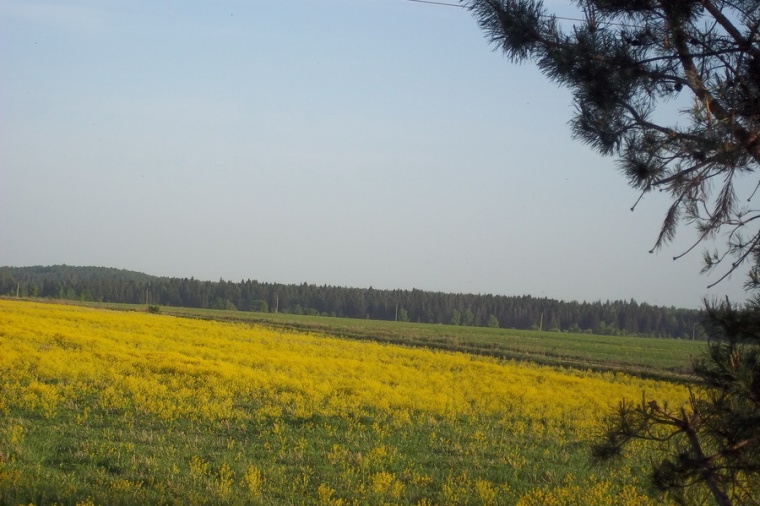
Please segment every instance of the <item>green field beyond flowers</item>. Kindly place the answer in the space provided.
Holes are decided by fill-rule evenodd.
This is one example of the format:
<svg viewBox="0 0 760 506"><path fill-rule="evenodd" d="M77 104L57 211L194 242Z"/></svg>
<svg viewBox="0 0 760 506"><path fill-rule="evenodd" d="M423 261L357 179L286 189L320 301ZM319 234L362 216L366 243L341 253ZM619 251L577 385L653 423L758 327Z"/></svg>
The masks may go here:
<svg viewBox="0 0 760 506"><path fill-rule="evenodd" d="M660 340L623 354L607 341L618 339L618 349L629 339L546 334L479 329L475 335L442 326L386 323L374 333L371 322L314 319L309 324L270 314L266 323L204 320L230 315L193 314L194 318L16 301L0 302L0 504L418 504L622 505L661 504L668 499L649 495L644 479L649 455L639 446L623 468L589 466L587 440L599 427L599 418L621 398L638 399L644 389L649 397L679 405L689 395L682 385L614 373L557 368L484 356L488 350L516 350L523 354L591 362L621 367L628 363L650 370L680 367L671 350L679 350L682 358L697 352L692 343ZM428 346L424 349L367 341L371 339ZM478 355L441 350L474 348ZM327 332L361 339L329 337Z"/></svg>

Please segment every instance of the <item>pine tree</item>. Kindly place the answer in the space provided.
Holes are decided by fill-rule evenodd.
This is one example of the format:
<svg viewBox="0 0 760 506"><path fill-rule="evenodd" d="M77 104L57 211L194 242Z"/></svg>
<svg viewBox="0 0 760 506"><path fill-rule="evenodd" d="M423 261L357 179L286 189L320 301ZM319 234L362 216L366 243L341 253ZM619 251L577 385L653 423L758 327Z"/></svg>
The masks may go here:
<svg viewBox="0 0 760 506"><path fill-rule="evenodd" d="M760 285L760 210L742 206L735 190L760 168L760 8L756 0L577 0L585 19L575 22L571 30L562 31L563 22L545 10L538 0L473 0L467 3L490 40L513 61L533 60L548 78L571 90L577 112L571 122L573 135L605 155L616 156L618 167L642 196L652 191L668 191L673 199L653 250L673 239L679 222L694 223L699 231L698 243L725 230L728 240L723 250L705 255L707 271L732 258L719 279L726 277L746 261L752 261L750 282ZM655 115L661 105L674 100L689 107L668 125Z"/></svg>
<svg viewBox="0 0 760 506"><path fill-rule="evenodd" d="M571 122L573 135L604 155L616 157L619 169L643 196L652 191L668 191L672 202L652 251L672 240L681 221L695 225L700 235L689 251L707 239L726 238L721 249L704 255L705 273L723 265L716 284L743 265L749 264L747 289L760 289L760 211L741 204L737 189L746 191L750 202L760 186L751 180L760 168L760 3L756 0L577 0L583 18L563 32L563 22L545 10L541 2L533 0L473 0L467 4L492 42L513 61L533 60L548 78L571 90L577 112ZM607 460L622 455L625 445L636 438L655 442L661 459L653 464L653 483L687 504L708 492L722 506L749 503L760 497L760 297L740 308L727 303L707 307L706 329L710 340L706 354L693 365L696 378L689 406L672 408L643 397L639 403L621 402L591 451L596 459ZM673 101L690 106L668 124L656 114L665 102Z"/></svg>
<svg viewBox="0 0 760 506"><path fill-rule="evenodd" d="M709 307L708 330L711 340L706 354L695 362L694 371L697 379L687 408L671 407L643 397L639 403L621 402L615 412L606 419L605 429L592 447L592 457L598 461L610 460L622 455L627 444L634 440L643 440L656 443L661 458L653 464L652 481L657 488L668 492L683 504L696 503L706 493L711 494L718 505L752 504L753 498L760 497L760 298L754 298L745 308L736 308L727 302L717 307Z"/></svg>

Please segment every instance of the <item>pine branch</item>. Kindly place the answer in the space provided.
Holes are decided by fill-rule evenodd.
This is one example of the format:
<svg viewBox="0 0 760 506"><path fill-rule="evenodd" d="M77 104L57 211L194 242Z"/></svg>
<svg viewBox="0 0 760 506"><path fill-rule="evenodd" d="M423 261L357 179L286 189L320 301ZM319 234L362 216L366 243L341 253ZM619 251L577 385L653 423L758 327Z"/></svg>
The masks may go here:
<svg viewBox="0 0 760 506"><path fill-rule="evenodd" d="M751 54L756 58L760 58L760 49L756 48L749 40L745 39L732 23L723 15L722 11L709 0L701 0L700 2L703 6L726 31L737 43L742 50Z"/></svg>
<svg viewBox="0 0 760 506"><path fill-rule="evenodd" d="M671 26L670 29L674 46L684 69L690 88L698 99L704 104L709 114L713 116L726 128L729 124L733 126L729 131L742 145L758 164L760 162L760 132L750 132L741 125L732 121L733 115L726 110L707 88L700 77L700 73L695 64L686 44L686 35L680 26Z"/></svg>

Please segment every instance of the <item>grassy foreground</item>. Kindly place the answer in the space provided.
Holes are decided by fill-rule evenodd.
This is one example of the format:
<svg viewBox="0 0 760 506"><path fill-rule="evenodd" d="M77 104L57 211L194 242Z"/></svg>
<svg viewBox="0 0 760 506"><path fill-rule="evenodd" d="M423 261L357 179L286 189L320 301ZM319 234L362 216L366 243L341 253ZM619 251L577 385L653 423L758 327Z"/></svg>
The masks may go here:
<svg viewBox="0 0 760 506"><path fill-rule="evenodd" d="M590 468L585 442L598 425L597 419L621 398L637 399L645 389L648 396L679 405L688 397L684 386L616 374L565 370L471 355L333 338L313 332L275 330L257 325L0 300L0 504L409 504L628 505L663 504L663 498L651 499L642 485L648 455L639 447L624 468Z"/></svg>

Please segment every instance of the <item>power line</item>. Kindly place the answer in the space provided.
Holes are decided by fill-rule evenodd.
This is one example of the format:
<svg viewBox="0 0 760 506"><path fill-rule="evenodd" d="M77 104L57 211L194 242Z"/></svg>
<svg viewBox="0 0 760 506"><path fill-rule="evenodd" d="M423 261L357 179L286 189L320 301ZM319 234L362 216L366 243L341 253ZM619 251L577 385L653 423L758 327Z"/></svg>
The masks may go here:
<svg viewBox="0 0 760 506"><path fill-rule="evenodd" d="M453 7L465 9L469 7L466 5L449 3L430 0L406 0L406 1L418 3L429 4L441 6ZM585 20L577 18L562 17L558 16L554 16L555 19L570 21L584 22ZM544 15L543 17L550 17Z"/></svg>
<svg viewBox="0 0 760 506"><path fill-rule="evenodd" d="M410 2L429 4L444 6L454 7L461 8L466 8L466 5L448 3L428 0L406 0Z"/></svg>
<svg viewBox="0 0 760 506"><path fill-rule="evenodd" d="M449 3L430 0L405 0L410 2L435 5L440 6L454 7L459 8L466 9L469 7L466 5ZM566 17L558 16L553 16L554 18L559 20L566 21L580 22L582 23L588 21L583 19L577 18ZM638 25L633 25L621 23L613 22L607 22L603 24L614 26L618 26L634 28L638 28ZM543 15L541 17L549 17L551 16Z"/></svg>

